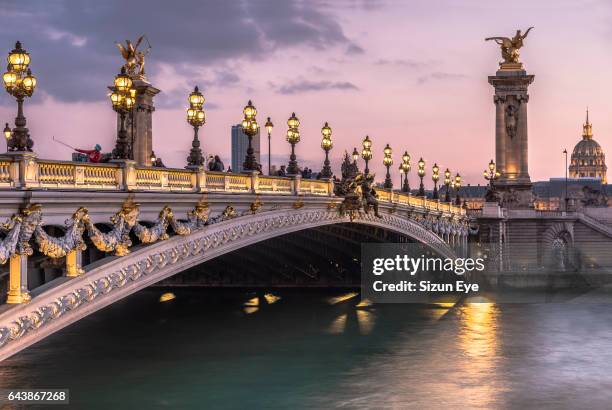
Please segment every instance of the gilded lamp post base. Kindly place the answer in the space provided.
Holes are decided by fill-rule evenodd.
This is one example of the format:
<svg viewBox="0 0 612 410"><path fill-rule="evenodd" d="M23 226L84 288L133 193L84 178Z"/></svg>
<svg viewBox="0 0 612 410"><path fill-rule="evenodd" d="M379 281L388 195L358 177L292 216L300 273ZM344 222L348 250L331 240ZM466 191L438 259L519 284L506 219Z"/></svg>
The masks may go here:
<svg viewBox="0 0 612 410"><path fill-rule="evenodd" d="M7 304L19 304L29 302L31 299L27 286L27 256L15 254L10 259L9 290L7 297Z"/></svg>
<svg viewBox="0 0 612 410"><path fill-rule="evenodd" d="M66 277L77 277L85 273L81 266L81 252L77 250L71 250L66 256Z"/></svg>

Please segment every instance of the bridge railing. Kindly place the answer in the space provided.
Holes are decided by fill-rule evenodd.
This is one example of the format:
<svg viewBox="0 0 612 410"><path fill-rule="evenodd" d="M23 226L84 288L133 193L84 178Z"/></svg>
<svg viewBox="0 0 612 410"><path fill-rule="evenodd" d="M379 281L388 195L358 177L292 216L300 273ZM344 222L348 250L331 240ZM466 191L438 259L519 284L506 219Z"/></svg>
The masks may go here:
<svg viewBox="0 0 612 410"><path fill-rule="evenodd" d="M405 205L434 211L438 211L450 213L457 215L465 215L466 211L463 207L455 205L454 204L428 198L411 195L407 193L398 192L384 189L377 190L378 198L379 202L389 202L394 204Z"/></svg>
<svg viewBox="0 0 612 410"><path fill-rule="evenodd" d="M299 176L289 177L266 176L255 173L231 173L206 171L202 169L191 170L187 169L160 168L136 166L133 161L121 161L110 163L97 164L37 159L35 155L26 153L0 156L0 188L27 189L59 189L135 191L188 192L258 193L272 194L333 196L333 181L303 179ZM462 207L440 201L388 190L378 189L379 201L451 213L464 216L466 212Z"/></svg>
<svg viewBox="0 0 612 410"><path fill-rule="evenodd" d="M160 168L136 166L133 161L122 161L98 164L38 159L32 154L21 153L0 156L0 188L25 189L59 189L137 191L188 192L260 193L273 194L333 196L333 182L326 180L302 180L300 176L290 177L264 176L256 173L231 173L206 171L202 169L184 169Z"/></svg>

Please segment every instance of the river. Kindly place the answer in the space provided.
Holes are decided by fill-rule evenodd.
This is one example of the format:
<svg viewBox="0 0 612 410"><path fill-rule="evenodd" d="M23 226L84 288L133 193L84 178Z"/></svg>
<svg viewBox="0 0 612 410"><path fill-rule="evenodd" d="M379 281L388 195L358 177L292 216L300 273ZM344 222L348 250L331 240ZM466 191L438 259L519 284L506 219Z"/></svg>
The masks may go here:
<svg viewBox="0 0 612 410"><path fill-rule="evenodd" d="M612 408L612 304L574 304L566 303L499 305L493 304L445 305L368 305L354 293L343 291L297 290L255 294L240 290L172 289L178 298L162 303L158 297L168 289L149 288L92 315L0 364L0 388L69 388L72 408L272 409L352 408L486 408Z"/></svg>

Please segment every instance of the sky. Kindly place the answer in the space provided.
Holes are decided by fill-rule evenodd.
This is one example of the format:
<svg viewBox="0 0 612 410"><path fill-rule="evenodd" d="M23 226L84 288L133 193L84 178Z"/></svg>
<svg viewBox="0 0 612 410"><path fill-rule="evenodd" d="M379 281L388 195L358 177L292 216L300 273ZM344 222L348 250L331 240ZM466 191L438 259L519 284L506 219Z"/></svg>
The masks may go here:
<svg viewBox="0 0 612 410"><path fill-rule="evenodd" d="M186 121L187 96L196 84L204 92L207 122L200 133L205 154L219 154L227 165L230 161L231 125L241 122L243 107L250 98L257 108L261 126L269 115L275 125L272 137L273 164L287 164L290 148L285 138L287 120L294 111L301 121L301 140L296 149L299 163L319 171L323 160L320 130L326 120L333 129L332 168L339 173L340 158L369 135L373 142L374 157L369 167L383 179L382 150L388 142L394 151L393 181L398 185L400 156L406 149L412 157L411 185L418 184L414 165L421 156L427 161L428 177L433 163L460 173L468 184L483 184L482 171L494 154L494 119L493 90L486 77L495 74L500 56L498 45L483 40L489 36L512 36L516 30L534 26L521 51L521 61L535 80L529 90L529 170L533 181L564 176L563 148L571 150L580 137L587 105L596 138L606 152L612 152L612 119L608 95L612 88L612 2L604 0L511 1L505 2L458 0L401 1L397 0L207 0L57 1L0 0L0 51L8 53L19 39L31 56L31 68L38 81L34 96L26 102L25 111L35 150L41 158L69 159L71 151L53 141L52 136L84 149L100 143L106 152L113 149L116 132L115 117L106 90L124 62L115 44L145 33L152 47L146 61L147 78L159 90L153 120L154 151L170 167L184 168L193 133ZM12 122L17 110L13 98L3 91L0 95L0 121ZM261 162L268 162L265 145Z"/></svg>

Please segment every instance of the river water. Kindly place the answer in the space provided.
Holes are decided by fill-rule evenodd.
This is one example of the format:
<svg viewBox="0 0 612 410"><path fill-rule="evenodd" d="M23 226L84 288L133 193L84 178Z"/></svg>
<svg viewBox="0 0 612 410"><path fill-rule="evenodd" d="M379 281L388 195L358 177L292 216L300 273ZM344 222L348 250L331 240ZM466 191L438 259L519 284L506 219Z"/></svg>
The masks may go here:
<svg viewBox="0 0 612 410"><path fill-rule="evenodd" d="M207 291L195 289L174 289L177 299L163 303L158 300L163 289L146 289L63 330L0 364L0 388L69 388L73 408L187 409L364 408L502 408L612 408L612 304L571 304L369 305L350 292L307 290L253 294L243 291Z"/></svg>

